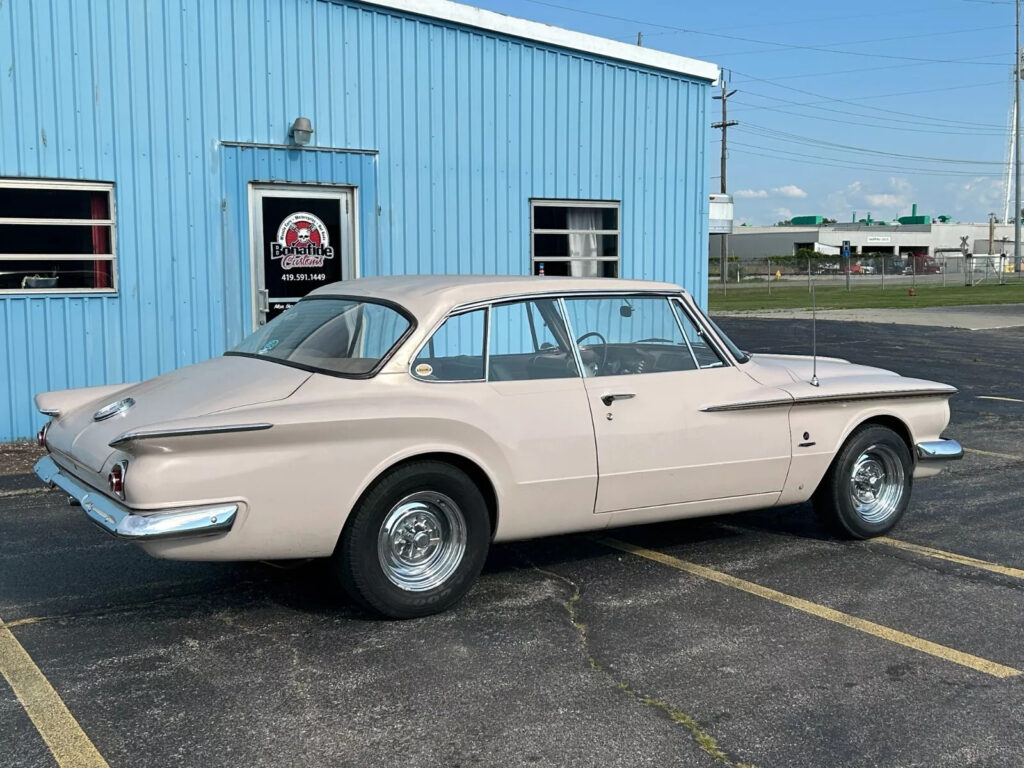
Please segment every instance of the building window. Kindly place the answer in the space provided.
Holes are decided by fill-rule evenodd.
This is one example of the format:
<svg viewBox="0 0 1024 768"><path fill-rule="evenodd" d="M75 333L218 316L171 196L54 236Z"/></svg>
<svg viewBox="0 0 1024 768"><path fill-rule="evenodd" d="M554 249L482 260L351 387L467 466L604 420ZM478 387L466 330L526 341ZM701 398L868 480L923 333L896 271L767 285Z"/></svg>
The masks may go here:
<svg viewBox="0 0 1024 768"><path fill-rule="evenodd" d="M620 249L620 204L616 201L549 200L531 200L531 247L532 275L547 275L605 277L618 277Z"/></svg>
<svg viewBox="0 0 1024 768"><path fill-rule="evenodd" d="M14 179L0 179L0 293L20 292L113 292L116 287L113 184Z"/></svg>

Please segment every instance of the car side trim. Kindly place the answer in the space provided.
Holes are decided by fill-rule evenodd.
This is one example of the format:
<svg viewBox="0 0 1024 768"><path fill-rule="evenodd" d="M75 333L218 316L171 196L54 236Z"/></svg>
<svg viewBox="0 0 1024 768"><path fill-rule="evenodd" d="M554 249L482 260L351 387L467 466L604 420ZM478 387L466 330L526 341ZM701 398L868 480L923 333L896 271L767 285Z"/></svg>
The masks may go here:
<svg viewBox="0 0 1024 768"><path fill-rule="evenodd" d="M107 444L111 447L116 447L134 441L159 438L192 436L267 430L274 426L270 422L255 423L201 427L155 430L144 430L122 433Z"/></svg>
<svg viewBox="0 0 1024 768"><path fill-rule="evenodd" d="M895 390L817 395L738 402L702 407L701 412L716 412L746 410L784 406L809 405L826 402L845 402L930 397L940 396L949 397L957 393L957 389L953 387L939 389Z"/></svg>

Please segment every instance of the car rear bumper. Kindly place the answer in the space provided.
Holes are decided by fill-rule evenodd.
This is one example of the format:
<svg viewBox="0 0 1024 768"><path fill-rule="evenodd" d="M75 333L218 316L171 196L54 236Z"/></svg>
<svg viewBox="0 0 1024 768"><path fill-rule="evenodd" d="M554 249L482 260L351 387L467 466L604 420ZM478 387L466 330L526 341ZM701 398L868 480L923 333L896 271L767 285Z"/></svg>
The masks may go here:
<svg viewBox="0 0 1024 768"><path fill-rule="evenodd" d="M37 462L34 468L36 474L47 485L59 487L69 495L69 499L79 504L90 520L109 533L120 538L140 541L201 536L227 532L233 525L238 512L238 505L230 503L188 508L150 511L139 513L92 489L61 469L50 456L45 456Z"/></svg>
<svg viewBox="0 0 1024 768"><path fill-rule="evenodd" d="M916 445L918 461L930 464L962 459L964 452L962 446L955 440L942 438L938 440L921 442Z"/></svg>

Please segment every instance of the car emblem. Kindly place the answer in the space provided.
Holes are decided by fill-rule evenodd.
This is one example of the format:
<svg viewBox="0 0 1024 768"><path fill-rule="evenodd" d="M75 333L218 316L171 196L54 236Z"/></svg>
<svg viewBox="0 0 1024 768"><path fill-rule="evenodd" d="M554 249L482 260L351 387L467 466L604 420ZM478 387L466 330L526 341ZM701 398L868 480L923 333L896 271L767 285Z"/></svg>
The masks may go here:
<svg viewBox="0 0 1024 768"><path fill-rule="evenodd" d="M101 408L94 413L93 417L94 421L101 421L107 419L132 407L135 403L133 398L129 397L111 403Z"/></svg>

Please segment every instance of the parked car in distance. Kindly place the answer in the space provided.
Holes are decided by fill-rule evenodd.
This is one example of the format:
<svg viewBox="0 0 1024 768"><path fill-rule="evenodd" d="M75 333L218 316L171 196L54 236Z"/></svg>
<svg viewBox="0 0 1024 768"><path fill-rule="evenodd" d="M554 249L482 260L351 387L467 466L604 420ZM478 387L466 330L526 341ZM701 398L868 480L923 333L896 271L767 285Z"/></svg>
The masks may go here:
<svg viewBox="0 0 1024 768"><path fill-rule="evenodd" d="M907 253L907 264L903 274L939 274L942 270L941 264L937 260L925 253Z"/></svg>
<svg viewBox="0 0 1024 768"><path fill-rule="evenodd" d="M955 441L942 438L955 388L833 358L812 358L741 352L679 286L655 282L590 278L409 276L362 279L319 288L222 356L141 382L44 393L35 397L39 410L51 418L38 435L48 454L35 466L41 480L64 489L95 524L158 557L185 560L288 560L329 557L342 584L360 605L390 617L415 617L446 609L468 592L493 542L801 503L812 499L823 521L846 537L865 538L889 532L907 509L914 479L932 475L963 452Z"/></svg>

